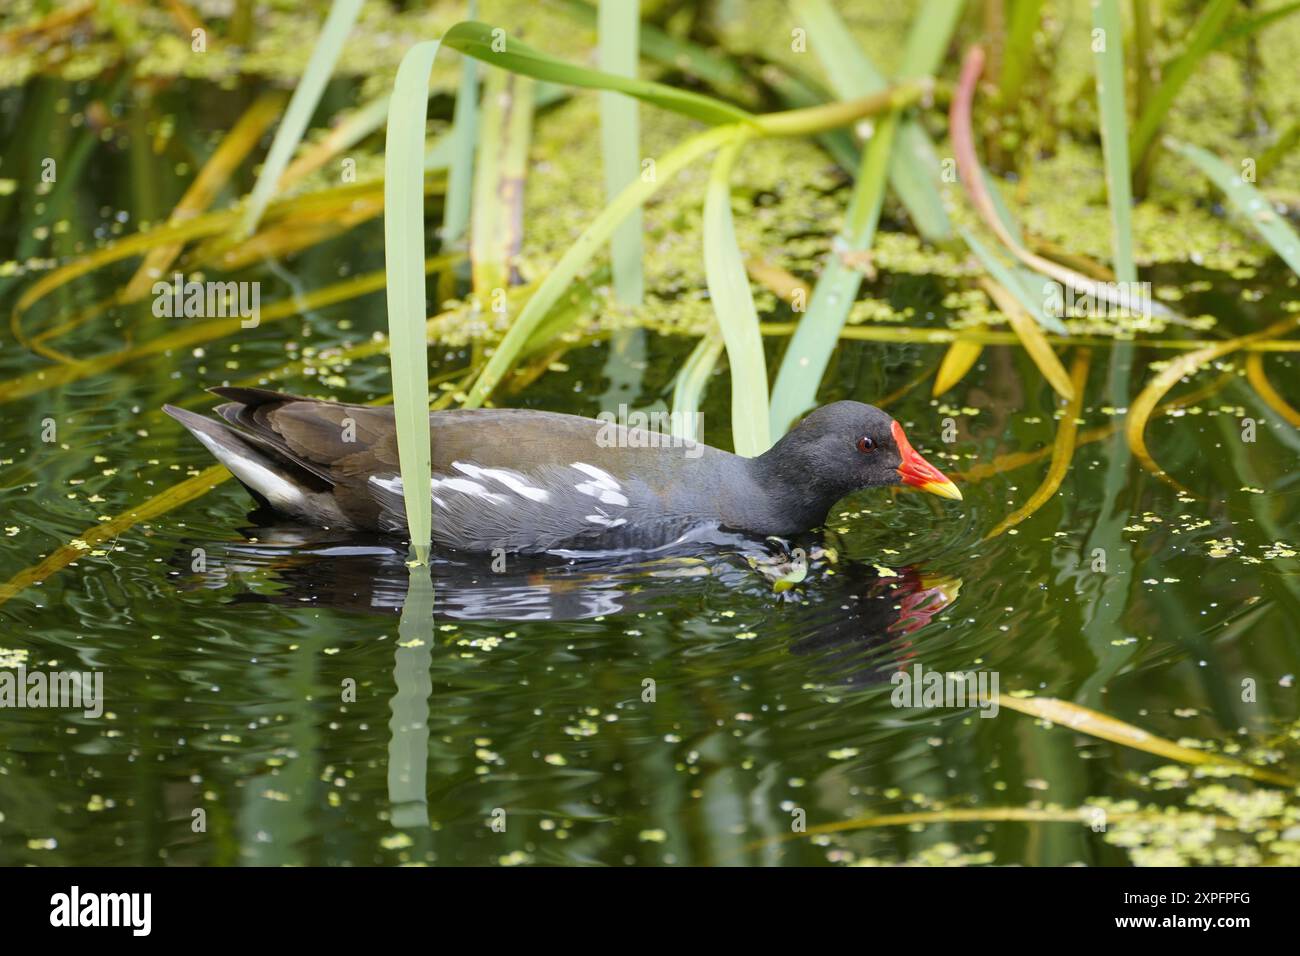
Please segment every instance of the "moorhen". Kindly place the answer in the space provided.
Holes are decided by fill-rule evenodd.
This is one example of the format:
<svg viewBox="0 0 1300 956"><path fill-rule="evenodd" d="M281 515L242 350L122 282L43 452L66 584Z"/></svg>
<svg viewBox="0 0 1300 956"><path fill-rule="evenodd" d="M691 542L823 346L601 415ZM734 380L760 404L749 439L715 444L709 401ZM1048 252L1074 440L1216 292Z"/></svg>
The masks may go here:
<svg viewBox="0 0 1300 956"><path fill-rule="evenodd" d="M524 409L451 410L431 413L433 539L439 545L470 552L551 553L654 549L710 539L721 532L786 537L820 526L836 501L859 489L905 483L944 497L962 499L957 487L912 448L899 424L877 407L843 400L814 410L762 456L749 459L704 445L582 417ZM215 408L219 421L170 406L163 409L189 429L262 504L293 519L317 526L405 534L407 530L393 409L314 400L256 388L221 387L211 390L230 401Z"/></svg>

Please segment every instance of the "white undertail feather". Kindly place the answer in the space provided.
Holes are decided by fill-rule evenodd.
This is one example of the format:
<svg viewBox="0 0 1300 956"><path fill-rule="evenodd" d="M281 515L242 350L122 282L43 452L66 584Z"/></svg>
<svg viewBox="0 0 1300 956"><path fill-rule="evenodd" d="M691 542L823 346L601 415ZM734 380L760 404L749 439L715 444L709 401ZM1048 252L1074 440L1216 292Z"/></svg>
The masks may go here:
<svg viewBox="0 0 1300 956"><path fill-rule="evenodd" d="M204 446L242 482L264 497L271 506L296 514L309 512L309 503L302 489L268 466L267 460L256 451L246 446L241 448L233 442L223 442L201 431L192 429L192 433Z"/></svg>

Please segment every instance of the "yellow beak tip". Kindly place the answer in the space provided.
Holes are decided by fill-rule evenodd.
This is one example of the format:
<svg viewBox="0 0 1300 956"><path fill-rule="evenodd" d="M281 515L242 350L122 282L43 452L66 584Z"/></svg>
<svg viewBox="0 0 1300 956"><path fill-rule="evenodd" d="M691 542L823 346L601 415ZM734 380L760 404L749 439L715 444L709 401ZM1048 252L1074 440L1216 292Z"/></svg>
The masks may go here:
<svg viewBox="0 0 1300 956"><path fill-rule="evenodd" d="M920 486L921 490L941 497L961 501L963 497L959 489L950 481L942 482L928 482Z"/></svg>

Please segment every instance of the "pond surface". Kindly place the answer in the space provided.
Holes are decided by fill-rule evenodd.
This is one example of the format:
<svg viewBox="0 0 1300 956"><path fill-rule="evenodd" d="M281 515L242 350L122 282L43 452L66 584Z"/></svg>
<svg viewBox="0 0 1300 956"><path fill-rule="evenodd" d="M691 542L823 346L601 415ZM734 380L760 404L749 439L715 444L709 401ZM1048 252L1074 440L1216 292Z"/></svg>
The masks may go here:
<svg viewBox="0 0 1300 956"><path fill-rule="evenodd" d="M1000 691L1069 699L1172 741L1295 765L1296 673L1300 668L1300 584L1294 552L1300 491L1296 433L1259 405L1238 375L1179 415L1154 419L1147 438L1159 461L1195 494L1183 494L1141 470L1108 426L1164 355L1134 349L1127 381L1111 347L1094 348L1081 430L1102 435L1079 448L1058 495L1015 530L983 537L1041 483L1048 458L981 475L999 456L1051 448L1059 404L1019 349L991 348L952 394L928 397L941 347L845 342L820 396L874 401L901 392L889 406L920 452L958 481L964 502L875 490L846 499L812 541L807 577L785 591L773 585L776 545L636 561L572 564L438 557L430 591L411 587L401 545L267 523L234 481L128 527L0 604L0 667L102 672L104 715L59 708L0 710L0 864L815 864L880 861L1128 864L1165 837L1071 823L951 819L796 833L880 815L999 808L1076 808L1107 800L1183 808L1200 785L1149 753L1042 724L1010 709L894 707L890 676L911 668L996 674ZM333 369L311 352L385 328L381 291L200 346L151 355L0 404L0 582L17 576L106 518L124 513L212 463L204 449L158 409L165 402L208 408L202 389L304 358L311 371L278 379L274 387L365 402L388 392L382 355ZM134 220L165 217L187 180L151 152L145 119L63 192L7 196L0 259L64 253L109 232L122 209ZM616 353L605 342L573 349L508 403L580 414L670 401L673 375L693 340L632 332ZM340 237L248 269L267 303L383 267L381 224L373 219ZM1160 282L1197 288L1228 332L1257 328L1294 290L1245 301L1235 280L1188 269L1161 276ZM171 329L144 305L113 310L58 341L75 355L101 354ZM115 292L135 269L131 260L62 287L27 320L38 331ZM6 175L27 175L21 137L42 102L78 92L37 83L5 97ZM724 371L711 381L704 406L706 440L726 444L729 384ZM5 334L0 379L52 366ZM1212 832L1207 839L1225 861L1258 859L1255 842ZM1288 353L1268 356L1272 380L1296 402L1296 360ZM466 365L468 350L434 348L434 375ZM34 277L3 278L5 314ZM1257 784L1228 780L1233 794L1262 793ZM1243 441L1243 417L1258 422L1254 442ZM1212 369L1174 394L1215 381ZM56 238L31 238L44 222Z"/></svg>

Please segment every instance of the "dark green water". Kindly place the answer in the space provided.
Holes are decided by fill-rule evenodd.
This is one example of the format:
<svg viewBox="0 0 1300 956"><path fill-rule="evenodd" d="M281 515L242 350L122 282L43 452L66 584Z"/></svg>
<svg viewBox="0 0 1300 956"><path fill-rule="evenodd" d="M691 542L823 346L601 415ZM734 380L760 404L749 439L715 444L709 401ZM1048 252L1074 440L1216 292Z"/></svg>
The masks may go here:
<svg viewBox="0 0 1300 956"><path fill-rule="evenodd" d="M1202 497L1184 499L1134 465L1114 438L1081 446L1058 495L1012 534L981 538L1042 481L1046 460L962 485L964 503L874 491L845 501L828 534L838 560L815 562L805 582L781 594L739 554L710 552L652 564L577 566L439 560L431 594L410 595L403 554L389 542L333 539L312 530L258 527L245 492L233 483L135 526L0 606L2 666L102 672L106 713L96 720L71 709L0 709L0 864L589 864L803 864L948 858L1023 864L1127 864L1131 854L1110 835L1073 822L949 822L852 830L829 837L792 834L801 812L809 829L856 818L938 808L1079 807L1099 798L1183 808L1198 783L1150 776L1170 761L1003 710L894 708L888 676L904 668L995 672L1001 691L1065 698L1164 737L1245 753L1264 747L1294 769L1300 583L1293 551L1300 494L1296 436L1236 381L1186 415L1154 421L1148 439L1161 463ZM9 579L107 516L121 514L210 462L207 452L157 409L164 401L204 407L200 389L283 364L286 340L320 348L384 328L383 295L374 294L190 350L155 356L0 405L0 581ZM132 220L165 216L184 184L129 123L67 185L44 197L27 188L42 151L26 148L44 105L70 91L36 86L4 98L4 174L25 183L4 201L0 259L67 253L129 209ZM928 379L890 406L920 451L950 473L1052 443L1053 395L1018 350L994 348L943 402L930 401ZM619 368L602 345L573 351L512 403L594 416L613 379L629 381L634 405L666 400L689 340L647 338L645 368ZM383 266L378 220L303 253L237 275L262 281L263 303ZM934 370L938 348L855 343L838 353L822 398L877 399ZM82 356L169 330L144 305L118 309L58 343ZM27 319L37 331L116 290L135 269L133 260L71 283ZM1235 332L1261 327L1285 295L1244 304L1232 279L1217 276L1201 304ZM348 369L342 388L299 375L278 387L363 402L387 392L386 363L375 357ZM1095 350L1082 427L1105 426L1110 349ZM710 383L705 438L727 442L726 372ZM1 332L0 379L50 365ZM1273 382L1296 403L1295 359L1269 357ZM1138 350L1126 395L1134 395L1158 354ZM432 349L436 373L466 363L462 350ZM4 313L34 278L2 279ZM941 442L946 403L958 409L956 441ZM1242 417L1259 420L1256 442L1242 442ZM31 238L34 227L67 221L48 238ZM41 441L46 418L56 421L57 441ZM1268 789L1229 779L1242 795Z"/></svg>

